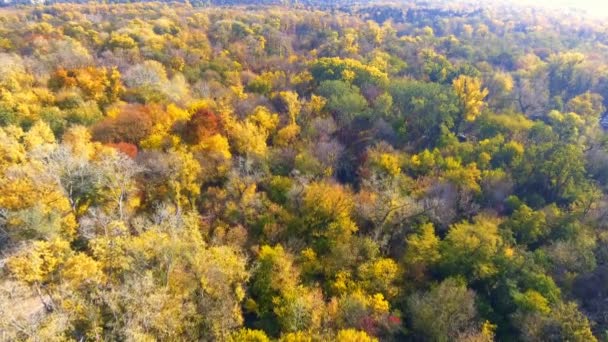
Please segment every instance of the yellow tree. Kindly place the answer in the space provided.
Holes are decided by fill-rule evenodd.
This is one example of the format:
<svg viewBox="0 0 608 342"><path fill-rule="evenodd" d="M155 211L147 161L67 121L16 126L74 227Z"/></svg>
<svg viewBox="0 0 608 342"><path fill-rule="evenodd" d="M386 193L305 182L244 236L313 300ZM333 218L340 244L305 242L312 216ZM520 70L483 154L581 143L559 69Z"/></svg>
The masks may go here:
<svg viewBox="0 0 608 342"><path fill-rule="evenodd" d="M23 130L21 128L14 126L9 126L7 127L0 127L0 172L4 172L6 169L15 164L19 164L24 162L26 158L26 152L24 147L20 142L20 141L24 134Z"/></svg>
<svg viewBox="0 0 608 342"><path fill-rule="evenodd" d="M254 330L245 328L239 329L241 330L236 331L229 336L228 342L269 342L271 341L267 336L264 331L260 330Z"/></svg>
<svg viewBox="0 0 608 342"><path fill-rule="evenodd" d="M199 161L201 165L201 177L202 181L205 181L219 178L225 175L230 169L232 159L232 155L228 139L223 135L218 133L211 136L206 136L202 138L198 145L193 146L191 151Z"/></svg>
<svg viewBox="0 0 608 342"><path fill-rule="evenodd" d="M463 119L470 122L474 121L480 114L485 103L484 100L488 94L488 90L486 88L482 88L481 80L480 79L464 75L462 75L452 81L453 88L458 98L460 107L460 114L455 124L454 129L458 132Z"/></svg>
<svg viewBox="0 0 608 342"><path fill-rule="evenodd" d="M168 180L172 195L178 207L188 204L194 205L196 199L200 193L200 184L197 182L201 172L201 166L194 158L192 154L188 152L178 150L170 153L171 167L170 177Z"/></svg>
<svg viewBox="0 0 608 342"><path fill-rule="evenodd" d="M396 283L402 273L401 270L396 262L389 258L378 258L377 260L369 261L361 265L358 270L358 274L360 279L358 283L367 293L380 293L386 298L390 300L394 299L399 293L399 289Z"/></svg>
<svg viewBox="0 0 608 342"><path fill-rule="evenodd" d="M363 331L359 331L354 329L343 329L338 332L336 336L336 341L341 342L375 342L379 340L370 336Z"/></svg>
<svg viewBox="0 0 608 342"><path fill-rule="evenodd" d="M50 158L58 150L54 140L54 136L47 125L39 120L26 134L17 128L10 126L0 131L0 155L4 161L0 165L0 205L6 212L5 228L11 238L39 238L50 239L60 236L68 240L72 239L76 229L76 219L72 212L69 200L57 180L57 174L52 173L48 167Z"/></svg>
<svg viewBox="0 0 608 342"><path fill-rule="evenodd" d="M261 157L265 157L268 150L267 141L269 136L274 132L279 121L278 115L269 111L266 107L258 106L253 112L245 121L239 121L228 115L225 124L235 151L244 155L252 155Z"/></svg>
<svg viewBox="0 0 608 342"><path fill-rule="evenodd" d="M101 143L91 141L91 134L87 128L83 126L77 125L72 127L62 136L62 143L69 147L74 157L86 159L88 160L98 153L102 147Z"/></svg>
<svg viewBox="0 0 608 342"><path fill-rule="evenodd" d="M105 209L109 212L117 212L119 219L124 219L129 211L137 206L137 201L135 176L141 172L141 167L137 165L134 161L124 154L116 152L114 149L108 148L102 151L103 152L96 163L101 173L98 186L101 190L99 196L105 205Z"/></svg>
<svg viewBox="0 0 608 342"><path fill-rule="evenodd" d="M275 99L284 107L289 116L289 124L279 130L274 141L278 146L286 146L294 141L300 132L300 128L296 121L297 118L300 113L302 106L299 100L297 93L289 91L283 91L275 95Z"/></svg>
<svg viewBox="0 0 608 342"><path fill-rule="evenodd" d="M33 286L44 306L49 311L54 309L54 298L53 294L49 292L47 285L52 283L57 278L59 269L73 253L67 241L58 239L50 241L36 241L25 249L8 259L7 267L11 275L16 279L29 285Z"/></svg>
<svg viewBox="0 0 608 342"><path fill-rule="evenodd" d="M410 276L416 280L424 280L427 269L435 265L440 259L440 240L435 233L432 223L426 223L420 227L417 233L409 235L406 240L407 246L403 259L405 266L405 268Z"/></svg>
<svg viewBox="0 0 608 342"><path fill-rule="evenodd" d="M172 132L172 128L177 122L190 120L193 112L192 110L187 111L173 104L169 104L164 111L161 111L154 119L154 124L149 135L140 143L141 147L148 149L160 149L174 147L181 143L181 138Z"/></svg>
<svg viewBox="0 0 608 342"><path fill-rule="evenodd" d="M40 147L46 145L55 143L55 138L53 133L50 128L46 123L42 121L38 121L25 135L23 139L26 149L31 151L35 148Z"/></svg>
<svg viewBox="0 0 608 342"><path fill-rule="evenodd" d="M341 239L349 236L358 230L357 226L351 217L354 207L354 202L351 191L337 184L319 183L313 183L307 188L303 197L302 209L303 211L303 222L306 229L306 233L311 234L311 237L326 237L330 240L336 242Z"/></svg>

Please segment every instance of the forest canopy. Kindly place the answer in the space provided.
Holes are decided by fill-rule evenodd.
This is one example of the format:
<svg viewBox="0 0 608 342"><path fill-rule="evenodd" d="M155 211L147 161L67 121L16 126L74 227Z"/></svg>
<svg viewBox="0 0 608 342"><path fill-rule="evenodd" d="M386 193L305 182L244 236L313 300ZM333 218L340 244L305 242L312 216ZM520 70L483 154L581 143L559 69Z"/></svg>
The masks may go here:
<svg viewBox="0 0 608 342"><path fill-rule="evenodd" d="M452 2L367 3L261 2L204 2L192 3L73 4L68 3L0 8L0 339L11 341L521 341L595 341L608 339L608 137L602 125L608 100L608 24L575 12L497 5L456 4Z"/></svg>

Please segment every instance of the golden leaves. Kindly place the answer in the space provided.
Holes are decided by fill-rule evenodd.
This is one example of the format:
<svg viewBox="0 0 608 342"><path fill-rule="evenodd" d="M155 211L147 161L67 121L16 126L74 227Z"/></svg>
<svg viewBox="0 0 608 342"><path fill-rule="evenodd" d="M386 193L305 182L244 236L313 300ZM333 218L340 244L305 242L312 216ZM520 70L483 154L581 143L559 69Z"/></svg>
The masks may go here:
<svg viewBox="0 0 608 342"><path fill-rule="evenodd" d="M467 121L473 121L480 115L482 107L484 106L484 99L488 94L488 90L482 87L480 79L464 75L462 75L453 80L453 88L457 95L460 103L461 108Z"/></svg>

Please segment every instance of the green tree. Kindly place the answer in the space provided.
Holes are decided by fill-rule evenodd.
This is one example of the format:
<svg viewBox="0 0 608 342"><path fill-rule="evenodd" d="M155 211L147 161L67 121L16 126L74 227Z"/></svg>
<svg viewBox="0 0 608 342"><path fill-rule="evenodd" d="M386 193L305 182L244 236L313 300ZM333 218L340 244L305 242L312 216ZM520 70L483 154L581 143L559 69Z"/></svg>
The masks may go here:
<svg viewBox="0 0 608 342"><path fill-rule="evenodd" d="M394 118L402 128L408 141L412 141L423 147L432 147L436 146L441 135L445 130L453 130L458 113L458 100L455 94L451 88L434 83L429 83L417 81L397 81L391 83L390 91L393 101Z"/></svg>
<svg viewBox="0 0 608 342"><path fill-rule="evenodd" d="M323 81L317 89L317 93L327 99L327 102L325 108L333 114L339 123L346 124L358 117L365 115L368 108L368 104L365 98L361 95L358 87L339 80Z"/></svg>
<svg viewBox="0 0 608 342"><path fill-rule="evenodd" d="M535 211L523 203L519 208L516 209L508 220L503 223L504 227L511 230L514 234L517 241L526 244L530 244L538 242L544 238L546 238L549 233L549 227L546 221L544 212L540 211Z"/></svg>
<svg viewBox="0 0 608 342"><path fill-rule="evenodd" d="M417 337L421 339L435 341L453 341L463 335L479 329L479 324L475 300L476 296L474 291L468 289L462 281L455 278L448 278L436 286L426 293L414 293L408 300L408 310L411 316L413 330Z"/></svg>

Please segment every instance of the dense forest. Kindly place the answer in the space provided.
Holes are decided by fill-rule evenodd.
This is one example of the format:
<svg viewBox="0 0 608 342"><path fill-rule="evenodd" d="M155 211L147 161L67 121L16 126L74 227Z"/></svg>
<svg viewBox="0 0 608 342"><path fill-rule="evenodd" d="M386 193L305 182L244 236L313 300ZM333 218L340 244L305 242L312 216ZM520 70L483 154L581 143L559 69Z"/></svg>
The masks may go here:
<svg viewBox="0 0 608 342"><path fill-rule="evenodd" d="M595 341L608 339L608 140L601 123L608 100L608 24L574 12L494 5L444 3L368 4L328 8L291 2L269 6L194 6L190 3L68 4L0 8L0 341L344 341Z"/></svg>

